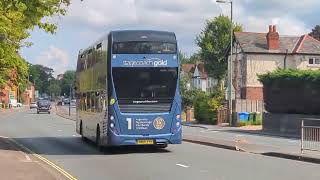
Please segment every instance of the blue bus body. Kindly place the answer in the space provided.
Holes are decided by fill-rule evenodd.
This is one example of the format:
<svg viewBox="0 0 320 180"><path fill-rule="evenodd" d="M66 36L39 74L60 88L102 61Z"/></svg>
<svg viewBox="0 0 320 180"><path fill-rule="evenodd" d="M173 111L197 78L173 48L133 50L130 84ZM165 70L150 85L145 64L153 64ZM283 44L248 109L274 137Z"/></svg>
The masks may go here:
<svg viewBox="0 0 320 180"><path fill-rule="evenodd" d="M90 52L90 48L79 53L79 57L77 71L77 109L77 132L86 138L93 140L100 146L139 145L152 145L165 146L168 144L180 144L182 139L181 114L181 99L179 91L179 61L177 45L174 33L155 31L114 31L91 47L91 49L100 46L105 52L102 50L101 60L98 58L88 61L89 55L83 54ZM93 70L88 70L88 64L91 64ZM92 78L88 78L88 74L92 74ZM98 65L92 65L98 62L102 63ZM94 54L92 57L101 57ZM92 81L88 86L87 81ZM106 68L102 68L105 64ZM102 82L99 84L94 82Z"/></svg>

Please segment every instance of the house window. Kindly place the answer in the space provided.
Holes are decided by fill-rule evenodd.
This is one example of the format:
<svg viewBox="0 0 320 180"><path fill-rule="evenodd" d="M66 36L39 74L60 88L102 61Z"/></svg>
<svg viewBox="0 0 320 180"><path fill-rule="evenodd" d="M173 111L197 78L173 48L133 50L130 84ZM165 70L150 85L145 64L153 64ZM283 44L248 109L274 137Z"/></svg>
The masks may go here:
<svg viewBox="0 0 320 180"><path fill-rule="evenodd" d="M309 65L320 65L320 58L309 58Z"/></svg>

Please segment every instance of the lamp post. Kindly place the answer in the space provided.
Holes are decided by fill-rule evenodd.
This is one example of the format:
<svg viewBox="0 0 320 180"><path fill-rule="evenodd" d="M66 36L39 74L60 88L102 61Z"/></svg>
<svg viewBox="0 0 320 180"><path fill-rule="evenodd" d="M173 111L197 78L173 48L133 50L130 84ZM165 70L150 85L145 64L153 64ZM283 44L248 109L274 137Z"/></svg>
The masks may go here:
<svg viewBox="0 0 320 180"><path fill-rule="evenodd" d="M69 89L69 117L71 114L71 102L72 88L72 84L70 84Z"/></svg>
<svg viewBox="0 0 320 180"><path fill-rule="evenodd" d="M216 0L217 4L218 3L230 4L231 11L230 18L231 22L230 33L230 59L228 62L228 91L229 109L229 122L231 126L232 124L232 114L233 110L232 99L232 79L232 68L233 50L233 3L232 1L220 0Z"/></svg>

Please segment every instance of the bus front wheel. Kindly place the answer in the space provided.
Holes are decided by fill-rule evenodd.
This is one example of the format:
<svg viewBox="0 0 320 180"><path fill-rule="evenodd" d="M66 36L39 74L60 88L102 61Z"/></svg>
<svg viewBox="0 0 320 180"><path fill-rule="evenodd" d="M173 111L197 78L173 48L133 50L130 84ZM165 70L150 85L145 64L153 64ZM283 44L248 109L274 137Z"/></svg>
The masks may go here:
<svg viewBox="0 0 320 180"><path fill-rule="evenodd" d="M81 140L85 142L87 141L87 139L84 135L83 137L83 129L82 120L80 123L79 133L81 136Z"/></svg>
<svg viewBox="0 0 320 180"><path fill-rule="evenodd" d="M97 148L99 151L103 151L103 147L101 145L100 128L98 124L96 132L96 144Z"/></svg>

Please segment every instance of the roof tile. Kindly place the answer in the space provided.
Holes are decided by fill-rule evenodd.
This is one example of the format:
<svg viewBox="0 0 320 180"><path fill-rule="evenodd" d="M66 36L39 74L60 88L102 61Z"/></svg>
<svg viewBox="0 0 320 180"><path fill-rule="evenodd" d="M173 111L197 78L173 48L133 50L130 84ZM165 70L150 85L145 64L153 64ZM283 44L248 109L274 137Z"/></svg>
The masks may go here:
<svg viewBox="0 0 320 180"><path fill-rule="evenodd" d="M320 54L320 41L314 39L308 35L304 35L307 37L305 39L301 39L305 36L280 36L279 41L279 49L277 50L269 50L267 45L267 41L266 37L267 33L244 32L235 32L235 36L236 40L240 45L242 49L244 52L259 53L282 53L280 54L286 53L286 49L290 53L295 53L316 54Z"/></svg>

